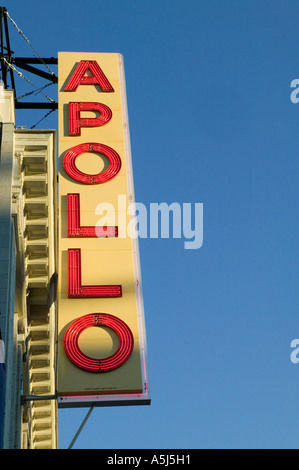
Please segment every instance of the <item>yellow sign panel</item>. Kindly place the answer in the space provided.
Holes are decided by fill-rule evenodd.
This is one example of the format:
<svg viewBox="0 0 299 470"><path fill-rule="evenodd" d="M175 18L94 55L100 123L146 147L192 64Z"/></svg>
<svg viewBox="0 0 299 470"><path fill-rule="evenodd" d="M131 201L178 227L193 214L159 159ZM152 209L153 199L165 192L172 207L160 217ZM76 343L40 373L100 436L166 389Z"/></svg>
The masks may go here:
<svg viewBox="0 0 299 470"><path fill-rule="evenodd" d="M62 52L58 54L59 122L59 266L58 299L58 391L60 406L82 406L92 403L149 403L146 364L146 347L138 246L137 240L129 229L132 217L128 208L134 201L134 197L124 75L123 60L120 54Z"/></svg>

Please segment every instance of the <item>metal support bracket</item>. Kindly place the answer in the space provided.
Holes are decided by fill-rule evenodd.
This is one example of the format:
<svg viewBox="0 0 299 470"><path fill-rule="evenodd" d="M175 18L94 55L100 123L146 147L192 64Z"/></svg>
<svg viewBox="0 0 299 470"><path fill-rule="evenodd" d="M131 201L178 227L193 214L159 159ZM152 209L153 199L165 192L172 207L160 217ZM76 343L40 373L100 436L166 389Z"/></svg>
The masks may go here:
<svg viewBox="0 0 299 470"><path fill-rule="evenodd" d="M23 57L12 57L11 59L12 63L16 65L16 66L41 77L53 82L54 83L58 83L58 78L56 75L45 72L36 67L28 64L32 63L32 59ZM42 58L43 62L46 63L57 64L57 59L50 59ZM37 63L35 60L33 63Z"/></svg>
<svg viewBox="0 0 299 470"><path fill-rule="evenodd" d="M44 401L53 400L57 400L57 395L33 395L27 394L29 395L22 395L21 398L21 403L22 405L30 401Z"/></svg>
<svg viewBox="0 0 299 470"><path fill-rule="evenodd" d="M93 404L90 408L82 422L79 428L69 446L68 449L72 449L74 444L76 441L86 423L90 415L93 410L95 405Z"/></svg>

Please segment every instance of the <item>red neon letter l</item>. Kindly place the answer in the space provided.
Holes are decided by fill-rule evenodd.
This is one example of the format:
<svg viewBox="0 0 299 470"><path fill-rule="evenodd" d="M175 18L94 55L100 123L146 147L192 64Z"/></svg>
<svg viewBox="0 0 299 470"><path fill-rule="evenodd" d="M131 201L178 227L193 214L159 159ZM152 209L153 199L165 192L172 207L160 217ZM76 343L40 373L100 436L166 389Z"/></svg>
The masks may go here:
<svg viewBox="0 0 299 470"><path fill-rule="evenodd" d="M88 285L82 286L81 279L81 249L68 249L68 297L71 298L104 298L106 297L111 298L122 297L122 285Z"/></svg>
<svg viewBox="0 0 299 470"><path fill-rule="evenodd" d="M80 195L77 193L67 193L67 215L68 233L68 237L94 237L103 238L118 237L118 226L106 226L102 227L96 226L81 226L80 221Z"/></svg>

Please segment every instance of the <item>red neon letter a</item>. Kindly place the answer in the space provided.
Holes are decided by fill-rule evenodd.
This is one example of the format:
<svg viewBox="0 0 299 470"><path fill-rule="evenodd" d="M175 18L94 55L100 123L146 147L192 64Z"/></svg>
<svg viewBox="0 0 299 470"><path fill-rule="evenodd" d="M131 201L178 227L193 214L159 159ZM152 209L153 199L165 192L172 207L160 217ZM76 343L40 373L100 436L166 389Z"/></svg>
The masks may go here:
<svg viewBox="0 0 299 470"><path fill-rule="evenodd" d="M65 88L64 91L75 91L79 85L99 85L103 92L113 92L114 90L112 86L100 67L96 61L81 60L70 79ZM87 71L91 73L91 75L87 75Z"/></svg>

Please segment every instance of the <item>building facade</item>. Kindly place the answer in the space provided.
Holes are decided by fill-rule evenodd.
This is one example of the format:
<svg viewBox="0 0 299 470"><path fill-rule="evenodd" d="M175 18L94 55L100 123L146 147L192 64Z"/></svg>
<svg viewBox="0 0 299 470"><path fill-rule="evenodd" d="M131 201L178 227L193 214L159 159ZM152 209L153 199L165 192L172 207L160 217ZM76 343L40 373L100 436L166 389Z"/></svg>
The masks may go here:
<svg viewBox="0 0 299 470"><path fill-rule="evenodd" d="M13 90L4 90L0 105L1 140L0 157L0 336L0 449L57 449L57 402L55 398L56 368L56 339L57 231L57 205L56 130L30 130L16 127Z"/></svg>

